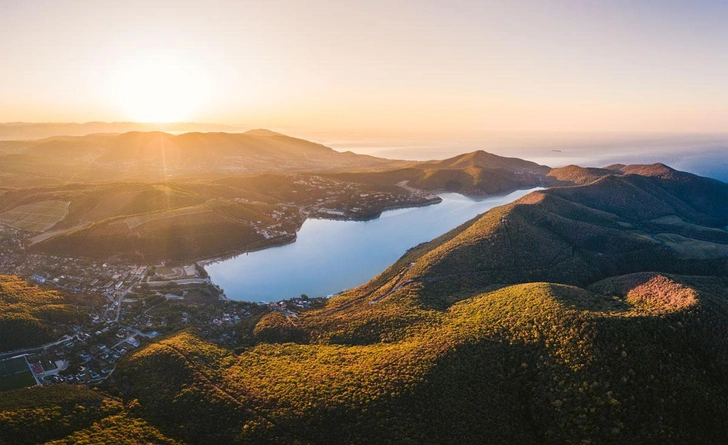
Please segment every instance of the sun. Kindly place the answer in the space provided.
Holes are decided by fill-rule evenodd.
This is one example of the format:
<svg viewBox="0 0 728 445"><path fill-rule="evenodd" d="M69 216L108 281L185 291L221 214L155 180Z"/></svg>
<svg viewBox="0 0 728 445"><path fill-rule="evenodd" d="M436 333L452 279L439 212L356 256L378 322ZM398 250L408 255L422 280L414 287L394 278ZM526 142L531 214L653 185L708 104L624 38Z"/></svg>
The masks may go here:
<svg viewBox="0 0 728 445"><path fill-rule="evenodd" d="M138 122L151 122L156 123L189 121L193 119L199 110L203 94L203 85L201 79L188 67L177 64L146 62L131 66L123 67L116 82L116 99L126 119Z"/></svg>

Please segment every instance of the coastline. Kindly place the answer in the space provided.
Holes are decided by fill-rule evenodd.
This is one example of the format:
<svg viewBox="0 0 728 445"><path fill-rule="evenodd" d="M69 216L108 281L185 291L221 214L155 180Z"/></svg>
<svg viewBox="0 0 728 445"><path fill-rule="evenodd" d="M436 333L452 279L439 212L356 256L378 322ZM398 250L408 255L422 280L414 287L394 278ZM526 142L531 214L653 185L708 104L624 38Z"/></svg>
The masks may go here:
<svg viewBox="0 0 728 445"><path fill-rule="evenodd" d="M384 206L374 215L360 218L342 217L344 216L338 217L335 214L330 217L316 216L312 219L320 219L338 221L348 221L363 222L378 219L384 212L401 209L424 207L438 204L442 202L442 198L438 196L436 198L421 203L403 204Z"/></svg>
<svg viewBox="0 0 728 445"><path fill-rule="evenodd" d="M191 260L191 262L198 264L203 268L209 265L237 257L243 254L265 250L271 248L279 247L294 243L297 238L297 232L289 236L282 236L277 238L262 240L250 246L260 245L257 247L247 248L240 250L235 250L230 253L226 253L213 257L208 257L198 260ZM262 241L266 241L268 243L262 243Z"/></svg>

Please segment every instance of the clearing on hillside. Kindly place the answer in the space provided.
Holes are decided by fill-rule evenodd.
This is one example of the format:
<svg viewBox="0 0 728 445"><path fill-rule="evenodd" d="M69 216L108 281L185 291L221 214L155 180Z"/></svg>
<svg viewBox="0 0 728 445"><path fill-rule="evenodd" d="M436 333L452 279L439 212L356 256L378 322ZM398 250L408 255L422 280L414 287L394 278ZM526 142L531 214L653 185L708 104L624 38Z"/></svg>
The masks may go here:
<svg viewBox="0 0 728 445"><path fill-rule="evenodd" d="M57 201L43 201L25 205L18 206L0 214L0 223L5 224L17 229L26 231L41 232L48 230L65 217L68 213L69 201Z"/></svg>
<svg viewBox="0 0 728 445"><path fill-rule="evenodd" d="M120 224L126 224L129 230L132 230L148 222L152 221L175 218L182 216L186 216L209 212L213 211L206 204L198 205L165 211L150 213L142 215L125 218L120 220L109 223L113 225Z"/></svg>
<svg viewBox="0 0 728 445"><path fill-rule="evenodd" d="M0 361L0 391L15 389L32 386L36 384L35 379L29 369L24 357L16 357L14 358Z"/></svg>

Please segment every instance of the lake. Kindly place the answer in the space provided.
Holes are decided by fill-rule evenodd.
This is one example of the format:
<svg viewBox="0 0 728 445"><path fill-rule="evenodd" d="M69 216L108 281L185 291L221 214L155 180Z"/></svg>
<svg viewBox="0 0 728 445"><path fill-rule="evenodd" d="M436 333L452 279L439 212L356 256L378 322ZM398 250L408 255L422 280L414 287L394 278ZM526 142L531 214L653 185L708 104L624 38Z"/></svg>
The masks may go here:
<svg viewBox="0 0 728 445"><path fill-rule="evenodd" d="M384 270L398 259L410 248L439 236L491 208L511 202L537 189L522 190L503 196L475 199L452 193L439 194L444 201L435 205L385 211L379 218L367 221L341 221L307 218L298 233L296 242L286 245L249 253L208 265L206 269L214 283L222 287L228 298L235 300L261 302L277 301L306 294L313 297L330 295L363 284Z"/></svg>

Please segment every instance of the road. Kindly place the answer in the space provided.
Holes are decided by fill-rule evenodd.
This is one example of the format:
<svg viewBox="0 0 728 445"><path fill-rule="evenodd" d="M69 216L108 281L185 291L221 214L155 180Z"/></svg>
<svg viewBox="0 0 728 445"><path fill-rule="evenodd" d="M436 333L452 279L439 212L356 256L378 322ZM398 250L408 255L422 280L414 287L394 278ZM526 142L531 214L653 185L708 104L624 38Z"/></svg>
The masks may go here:
<svg viewBox="0 0 728 445"><path fill-rule="evenodd" d="M28 353L38 352L59 344L64 343L76 337L74 336L65 335L58 340L36 347L4 352L0 353L0 360L5 358Z"/></svg>
<svg viewBox="0 0 728 445"><path fill-rule="evenodd" d="M153 287L157 287L164 286L172 284L184 285L185 284L205 284L211 281L207 278L192 278L188 279L183 279L164 281L147 281L146 284Z"/></svg>
<svg viewBox="0 0 728 445"><path fill-rule="evenodd" d="M119 322L120 314L122 306L122 302L124 298L134 287L137 283L141 283L144 279L149 268L147 266L142 273L138 281L133 281L128 288L127 288L121 293L120 293L118 298L116 302L117 308L116 315L114 321Z"/></svg>

